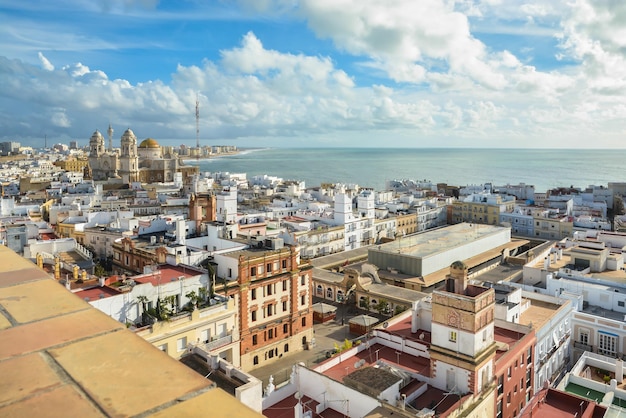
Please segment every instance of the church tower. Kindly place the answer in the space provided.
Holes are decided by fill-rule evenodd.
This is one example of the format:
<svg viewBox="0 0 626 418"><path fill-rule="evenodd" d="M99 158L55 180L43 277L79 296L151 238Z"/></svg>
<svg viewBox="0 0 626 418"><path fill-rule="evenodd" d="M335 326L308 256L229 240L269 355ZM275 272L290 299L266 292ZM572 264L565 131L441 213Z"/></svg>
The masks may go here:
<svg viewBox="0 0 626 418"><path fill-rule="evenodd" d="M139 163L137 148L137 138L131 129L127 129L121 137L121 147L120 168L118 173L122 178L123 182L128 183L138 181Z"/></svg>
<svg viewBox="0 0 626 418"><path fill-rule="evenodd" d="M89 156L90 158L94 157L97 158L101 156L104 152L104 139L101 133L97 129L92 135L89 141L89 145L90 151Z"/></svg>
<svg viewBox="0 0 626 418"><path fill-rule="evenodd" d="M473 285L467 283L468 268L463 262L457 261L452 264L444 287L434 291L432 297L432 332L430 352L431 360L431 376L434 386L440 389L460 394L478 394L490 386L494 369L494 361L496 350L494 335L495 290Z"/></svg>

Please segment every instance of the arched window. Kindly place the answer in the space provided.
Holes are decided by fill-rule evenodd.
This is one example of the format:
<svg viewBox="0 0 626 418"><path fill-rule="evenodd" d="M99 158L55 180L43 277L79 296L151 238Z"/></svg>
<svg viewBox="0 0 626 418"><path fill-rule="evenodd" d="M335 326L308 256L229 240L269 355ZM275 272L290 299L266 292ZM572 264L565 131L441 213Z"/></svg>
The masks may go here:
<svg viewBox="0 0 626 418"><path fill-rule="evenodd" d="M254 356L253 361L253 365L257 365L259 364L259 360L258 356Z"/></svg>
<svg viewBox="0 0 626 418"><path fill-rule="evenodd" d="M343 292L340 290L338 290L337 293L337 301L343 301L344 297L343 296Z"/></svg>
<svg viewBox="0 0 626 418"><path fill-rule="evenodd" d="M323 294L323 287L321 285L317 285L316 290L316 294L322 296Z"/></svg>
<svg viewBox="0 0 626 418"><path fill-rule="evenodd" d="M328 287L326 293L326 297L329 299L333 299L333 292L332 288Z"/></svg>
<svg viewBox="0 0 626 418"><path fill-rule="evenodd" d="M285 343L287 344L284 344L284 350L283 350L286 354L289 350L289 344Z"/></svg>

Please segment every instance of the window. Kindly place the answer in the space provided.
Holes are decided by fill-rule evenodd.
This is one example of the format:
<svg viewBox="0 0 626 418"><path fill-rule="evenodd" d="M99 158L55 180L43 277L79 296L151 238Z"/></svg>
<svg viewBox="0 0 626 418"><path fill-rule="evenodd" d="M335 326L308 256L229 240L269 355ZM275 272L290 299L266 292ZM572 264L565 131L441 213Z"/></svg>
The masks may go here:
<svg viewBox="0 0 626 418"><path fill-rule="evenodd" d="M517 393L517 389L518 387L516 384L514 387L514 391L513 391L515 395Z"/></svg>
<svg viewBox="0 0 626 418"><path fill-rule="evenodd" d="M253 322L257 320L257 312L258 311L255 310L251 311L251 321L253 321Z"/></svg>
<svg viewBox="0 0 626 418"><path fill-rule="evenodd" d="M456 331L450 331L449 334L449 341L454 342L458 341L457 340L457 335Z"/></svg>
<svg viewBox="0 0 626 418"><path fill-rule="evenodd" d="M618 301L618 306L623 307L625 306L625 302L623 301Z"/></svg>
<svg viewBox="0 0 626 418"><path fill-rule="evenodd" d="M230 268L228 268L227 276L230 277L232 277L232 269Z"/></svg>
<svg viewBox="0 0 626 418"><path fill-rule="evenodd" d="M509 393L511 392L507 393L507 405L511 403L511 393Z"/></svg>
<svg viewBox="0 0 626 418"><path fill-rule="evenodd" d="M503 393L503 387L504 379L504 375L500 375L498 378L498 388L497 386L498 391L498 395L502 395Z"/></svg>
<svg viewBox="0 0 626 418"><path fill-rule="evenodd" d="M287 291L287 280L284 280L282 283L282 289L283 291Z"/></svg>
<svg viewBox="0 0 626 418"><path fill-rule="evenodd" d="M273 329L269 329L268 332L268 339L272 339L274 336L274 331Z"/></svg>
<svg viewBox="0 0 626 418"><path fill-rule="evenodd" d="M304 276L301 276L301 285L303 285L303 287L306 283L306 275L302 275Z"/></svg>
<svg viewBox="0 0 626 418"><path fill-rule="evenodd" d="M287 343L285 344L284 345L284 350L283 350L286 354L289 350L289 344Z"/></svg>
<svg viewBox="0 0 626 418"><path fill-rule="evenodd" d="M307 326L306 325L306 317L303 317L301 322L303 327Z"/></svg>
<svg viewBox="0 0 626 418"><path fill-rule="evenodd" d="M254 356L253 361L253 365L258 365L259 363L259 361L258 356Z"/></svg>
<svg viewBox="0 0 626 418"><path fill-rule="evenodd" d="M273 293L273 288L272 284L268 284L266 287L267 291L266 289L266 294L268 295L272 295Z"/></svg>
<svg viewBox="0 0 626 418"><path fill-rule="evenodd" d="M159 349L160 350L166 353L167 353L167 345L168 347L167 343L165 344L163 344L158 347Z"/></svg>
<svg viewBox="0 0 626 418"><path fill-rule="evenodd" d="M580 330L579 333L579 339L580 343L587 345L588 345L589 339L589 331L587 330Z"/></svg>
<svg viewBox="0 0 626 418"><path fill-rule="evenodd" d="M601 354L614 357L616 355L617 345L617 336L600 331L599 335L598 354Z"/></svg>
<svg viewBox="0 0 626 418"><path fill-rule="evenodd" d="M529 347L527 351L527 359L526 363L529 364L533 363L532 362L532 347Z"/></svg>
<svg viewBox="0 0 626 418"><path fill-rule="evenodd" d="M252 343L253 345L257 345L258 343L258 338L256 334L252 336Z"/></svg>
<svg viewBox="0 0 626 418"><path fill-rule="evenodd" d="M185 337L183 337L177 340L177 351L180 351L178 352L185 350L187 345L187 338Z"/></svg>
<svg viewBox="0 0 626 418"><path fill-rule="evenodd" d="M256 276L256 267L251 267L250 271L250 275L252 276Z"/></svg>
<svg viewBox="0 0 626 418"><path fill-rule="evenodd" d="M268 305L267 308L267 315L268 317L273 315L273 312L272 305Z"/></svg>
<svg viewBox="0 0 626 418"><path fill-rule="evenodd" d="M520 390L521 392L524 388L524 379L522 379L524 378L520 379L520 383L519 388L520 386Z"/></svg>
<svg viewBox="0 0 626 418"><path fill-rule="evenodd" d="M256 289L251 289L251 298L252 300L256 300L257 296L256 295Z"/></svg>
<svg viewBox="0 0 626 418"><path fill-rule="evenodd" d="M317 285L316 290L316 294L321 296L322 294L323 296L323 289L321 285Z"/></svg>
<svg viewBox="0 0 626 418"><path fill-rule="evenodd" d="M283 324L283 333L286 334L288 333L288 324Z"/></svg>
<svg viewBox="0 0 626 418"><path fill-rule="evenodd" d="M512 375L512 367L510 366L509 365L507 373L507 377L510 378Z"/></svg>
<svg viewBox="0 0 626 418"><path fill-rule="evenodd" d="M267 263L266 266L266 271L267 273L271 273L272 269L272 267L271 263Z"/></svg>
<svg viewBox="0 0 626 418"><path fill-rule="evenodd" d="M526 388L530 388L531 386L531 369L527 369L526 376Z"/></svg>
<svg viewBox="0 0 626 418"><path fill-rule="evenodd" d="M306 297L307 296L303 295L301 297L301 304L303 307L306 303Z"/></svg>
<svg viewBox="0 0 626 418"><path fill-rule="evenodd" d="M283 312L286 312L287 310L287 301L283 301L282 304L282 308Z"/></svg>
<svg viewBox="0 0 626 418"><path fill-rule="evenodd" d="M497 404L497 411L496 418L502 418L503 408L502 404L502 400L499 400Z"/></svg>
<svg viewBox="0 0 626 418"><path fill-rule="evenodd" d="M287 268L287 260L282 260L282 268L285 269Z"/></svg>

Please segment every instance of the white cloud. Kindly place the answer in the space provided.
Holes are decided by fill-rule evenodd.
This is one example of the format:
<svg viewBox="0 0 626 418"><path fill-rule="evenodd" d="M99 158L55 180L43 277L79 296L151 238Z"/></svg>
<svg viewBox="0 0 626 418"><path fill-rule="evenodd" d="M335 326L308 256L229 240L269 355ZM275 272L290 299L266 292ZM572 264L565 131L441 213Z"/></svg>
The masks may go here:
<svg viewBox="0 0 626 418"><path fill-rule="evenodd" d="M61 40L80 51L89 51L91 39L95 50L107 50L120 45L106 39L66 33L50 35L56 39L36 50L41 43L27 38L44 32L27 31L22 34L28 48L11 58L0 57L0 124L6 137L41 137L43 133L87 140L94 128L104 130L110 121L119 132L130 126L141 137L195 139L194 103L199 92L202 138L234 139L284 137L292 141L314 136L355 138L353 145L374 144L379 136L399 135L447 139L441 145L494 138L504 141L523 141L523 146L544 146L547 138L567 138L571 146L596 146L602 142L587 143L593 137L615 138L626 130L626 68L622 19L626 11L623 5L579 0L572 4L519 1L357 1L305 0L295 5L291 1L267 2L253 4L263 12L291 20L296 12L318 36L330 40L343 54L325 48L324 53L284 52L275 38L258 36L252 31L242 35L240 44L223 48L218 59L176 66L169 81L133 82L104 72L94 60L82 59L71 62L47 48ZM530 42L516 49L495 47L474 32L477 24L496 33L506 26L510 36L534 35L538 46ZM561 62L550 67L532 59L550 34L560 30ZM124 13L123 1L112 2L111 13ZM129 9L141 9L135 3Z"/></svg>
<svg viewBox="0 0 626 418"><path fill-rule="evenodd" d="M40 52L38 53L38 57L41 63L42 68L48 71L53 71L55 68L45 56Z"/></svg>

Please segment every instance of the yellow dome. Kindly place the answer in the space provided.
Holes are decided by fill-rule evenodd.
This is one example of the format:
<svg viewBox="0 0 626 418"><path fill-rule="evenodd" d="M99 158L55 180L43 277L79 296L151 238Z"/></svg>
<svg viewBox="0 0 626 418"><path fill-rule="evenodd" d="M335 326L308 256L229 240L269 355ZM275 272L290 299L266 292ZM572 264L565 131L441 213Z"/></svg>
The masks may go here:
<svg viewBox="0 0 626 418"><path fill-rule="evenodd" d="M155 140L151 138L147 138L140 143L139 148L160 148L160 147L159 143Z"/></svg>

